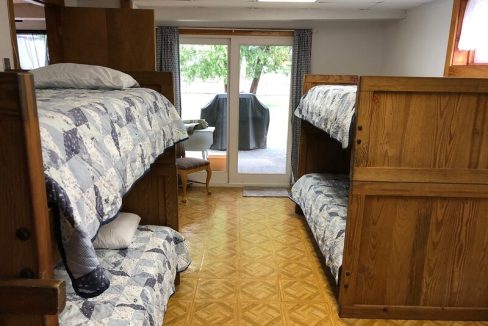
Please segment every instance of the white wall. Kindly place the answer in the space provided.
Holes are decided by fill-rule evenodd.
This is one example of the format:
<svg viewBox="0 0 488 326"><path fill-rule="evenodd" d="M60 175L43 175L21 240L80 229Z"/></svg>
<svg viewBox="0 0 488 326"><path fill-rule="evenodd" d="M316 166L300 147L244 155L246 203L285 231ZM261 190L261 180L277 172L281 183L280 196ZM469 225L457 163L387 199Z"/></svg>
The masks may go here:
<svg viewBox="0 0 488 326"><path fill-rule="evenodd" d="M385 21L344 21L338 20L318 22L290 21L291 22L273 21L259 22L255 21L249 22L222 22L218 23L200 22L199 23L166 21L158 20L158 10L156 10L156 25L162 26L166 25L171 26L237 28L266 28L289 29L301 29L305 28L312 29L312 73L319 74L349 74L372 75L381 75L383 70L384 53L385 45L384 37L385 31Z"/></svg>
<svg viewBox="0 0 488 326"><path fill-rule="evenodd" d="M390 22L386 27L386 38L385 59L383 72L385 75L420 76L443 76L450 25L453 0L438 0L409 10L408 9L406 18L399 21Z"/></svg>
<svg viewBox="0 0 488 326"><path fill-rule="evenodd" d="M0 71L4 71L3 62L3 58L10 58L11 66L13 69L13 56L12 51L10 31L10 27L8 13L7 1L0 1L0 61Z"/></svg>
<svg viewBox="0 0 488 326"><path fill-rule="evenodd" d="M312 65L311 69L313 74L347 74L370 75L378 75L382 73L385 47L384 36L384 22L374 22L360 21L356 22L346 21L332 21L325 22L314 28L312 43Z"/></svg>

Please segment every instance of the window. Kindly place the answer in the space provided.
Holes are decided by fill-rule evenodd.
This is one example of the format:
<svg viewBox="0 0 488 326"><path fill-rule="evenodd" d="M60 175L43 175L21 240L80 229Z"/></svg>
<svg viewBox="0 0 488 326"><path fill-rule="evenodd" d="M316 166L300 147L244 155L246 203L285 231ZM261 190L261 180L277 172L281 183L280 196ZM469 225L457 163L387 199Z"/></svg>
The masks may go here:
<svg viewBox="0 0 488 326"><path fill-rule="evenodd" d="M17 31L17 40L20 64L21 69L24 69L28 70L37 68L48 65L47 37L46 33L43 31Z"/></svg>
<svg viewBox="0 0 488 326"><path fill-rule="evenodd" d="M455 0L454 3L452 20L446 64L445 75L448 76L473 77L488 77L488 40L486 37L486 30L488 30L488 0Z"/></svg>

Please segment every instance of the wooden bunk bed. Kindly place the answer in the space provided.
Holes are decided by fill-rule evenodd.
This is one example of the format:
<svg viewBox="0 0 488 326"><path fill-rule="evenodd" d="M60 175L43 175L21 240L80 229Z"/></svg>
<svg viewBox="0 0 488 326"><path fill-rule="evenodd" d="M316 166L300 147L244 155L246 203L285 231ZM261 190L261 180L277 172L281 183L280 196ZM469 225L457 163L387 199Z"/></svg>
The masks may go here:
<svg viewBox="0 0 488 326"><path fill-rule="evenodd" d="M349 173L350 178L344 248L338 295L340 317L370 318L465 320L488 320L488 176L488 80L476 79L376 77L309 75L304 80L303 93L317 85L357 85L356 118L352 126L354 135L350 149L343 150L340 144L323 131L302 119L298 169L298 178L308 173Z"/></svg>
<svg viewBox="0 0 488 326"><path fill-rule="evenodd" d="M53 279L53 267L59 256L53 234L53 222L54 208L48 207L44 177L34 84L32 75L24 72L0 72L0 165L3 172L0 181L0 201L2 205L0 216L0 261L0 325L58 325L58 315L66 305L66 288L64 282ZM68 8L46 1L50 6L46 8L48 32L51 38L49 51L54 63L67 62L102 65L120 70L124 70L144 87L153 89L163 94L172 103L174 99L173 81L171 73L155 72L154 13L150 10ZM142 218L140 223L165 226L178 230L177 177L175 163L175 150L173 145L161 154L142 178L137 181L123 199L122 210L138 214ZM130 33L130 42L124 41L108 32L118 30L116 26L122 26L122 31ZM78 45L75 51L68 51L74 39ZM66 15L77 19L78 25L66 19ZM87 12L96 16L96 20L86 19ZM81 26L90 26L89 32L82 32ZM111 21L112 25L106 25L106 21ZM99 33L91 33L98 28ZM145 32L149 37L141 37Z"/></svg>
<svg viewBox="0 0 488 326"><path fill-rule="evenodd" d="M58 257L54 238L52 233L53 215L47 203L35 95L31 73L0 73L0 126L1 138L0 145L2 173L0 189L0 198L3 208L0 214L0 228L2 236L0 240L2 268L0 270L0 324L5 325L56 325L58 322L56 314L63 310L65 302L65 286L63 282L53 279L53 266ZM166 225L178 231L177 185L174 146L169 148L151 165L151 169L135 184L124 198L122 210L132 212L142 216L141 224ZM173 100L173 88L171 73L147 72L132 72L131 74L142 86L159 91L169 99Z"/></svg>

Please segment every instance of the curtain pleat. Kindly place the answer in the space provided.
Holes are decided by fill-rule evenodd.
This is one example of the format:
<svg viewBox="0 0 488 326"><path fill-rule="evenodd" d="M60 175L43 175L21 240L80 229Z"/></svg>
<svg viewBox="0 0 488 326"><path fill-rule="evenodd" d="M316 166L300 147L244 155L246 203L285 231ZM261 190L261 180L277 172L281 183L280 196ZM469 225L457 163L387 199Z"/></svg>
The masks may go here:
<svg viewBox="0 0 488 326"><path fill-rule="evenodd" d="M175 95L174 106L181 117L181 96L180 75L179 52L179 32L177 27L163 26L158 26L156 29L156 65L157 71L166 72L173 72L173 78Z"/></svg>
<svg viewBox="0 0 488 326"><path fill-rule="evenodd" d="M298 163L298 151L300 140L300 120L293 113L300 101L302 94L303 83L304 75L311 73L311 58L312 36L312 31L308 29L294 30L292 66L291 95L292 117L292 149L291 154L292 176L291 182L294 183L297 175Z"/></svg>

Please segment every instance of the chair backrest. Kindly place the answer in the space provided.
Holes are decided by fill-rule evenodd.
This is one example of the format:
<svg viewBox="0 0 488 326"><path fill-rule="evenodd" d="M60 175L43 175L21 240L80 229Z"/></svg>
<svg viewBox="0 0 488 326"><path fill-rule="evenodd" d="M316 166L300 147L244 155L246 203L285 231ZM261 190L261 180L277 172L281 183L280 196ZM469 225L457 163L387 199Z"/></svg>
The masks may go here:
<svg viewBox="0 0 488 326"><path fill-rule="evenodd" d="M180 142L175 145L176 154L176 158L182 158L186 157L185 150L184 142Z"/></svg>

